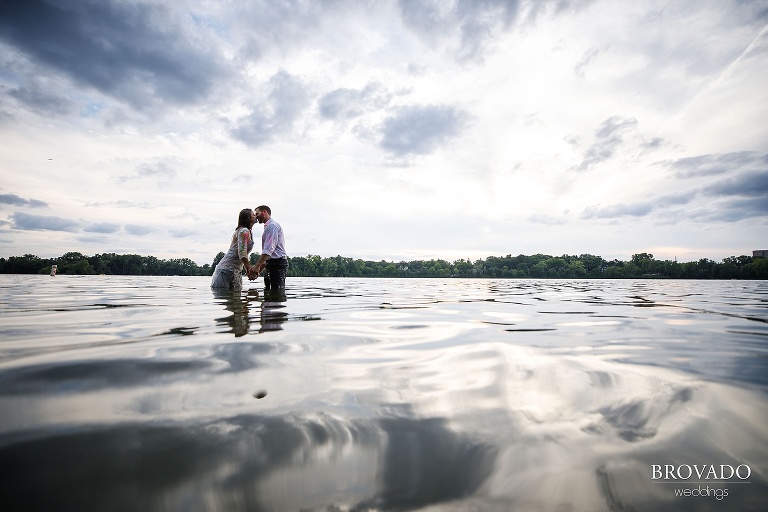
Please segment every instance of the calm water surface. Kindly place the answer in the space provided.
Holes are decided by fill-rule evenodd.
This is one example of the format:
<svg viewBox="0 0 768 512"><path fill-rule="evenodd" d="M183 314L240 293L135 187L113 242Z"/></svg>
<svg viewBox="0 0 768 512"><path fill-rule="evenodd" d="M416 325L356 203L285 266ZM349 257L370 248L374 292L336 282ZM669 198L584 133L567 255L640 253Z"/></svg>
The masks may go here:
<svg viewBox="0 0 768 512"><path fill-rule="evenodd" d="M266 295L259 280L241 294L213 294L206 277L0 276L0 501L4 510L89 511L329 511L408 510L435 511L768 510L768 283L744 281L637 281L289 279L286 295ZM669 465L678 473L659 478L653 468ZM705 474L682 480L692 468L705 468Z"/></svg>

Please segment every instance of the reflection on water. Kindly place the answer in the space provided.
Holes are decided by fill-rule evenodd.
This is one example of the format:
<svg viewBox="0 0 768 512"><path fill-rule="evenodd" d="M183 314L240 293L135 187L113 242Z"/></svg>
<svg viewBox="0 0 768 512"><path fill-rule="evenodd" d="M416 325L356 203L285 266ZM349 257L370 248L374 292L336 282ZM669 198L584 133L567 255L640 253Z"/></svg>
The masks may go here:
<svg viewBox="0 0 768 512"><path fill-rule="evenodd" d="M284 289L276 290L264 290L260 291L256 288L250 288L243 292L217 289L212 289L216 304L221 304L231 314L216 319L218 325L227 326L226 332L232 332L237 338L250 332L250 325L255 319L254 311L257 311L257 318L259 325L258 332L281 330L283 323L291 319L285 310L286 306L287 296ZM294 319L309 320L315 318L310 316L304 316Z"/></svg>
<svg viewBox="0 0 768 512"><path fill-rule="evenodd" d="M0 497L9 510L334 510L764 510L768 499L768 314L768 285L762 282L294 279L282 294L272 294L253 283L239 294L212 292L205 277L0 276ZM747 465L751 472L748 481L660 481L652 479L654 465L693 466ZM686 489L699 495L675 496Z"/></svg>

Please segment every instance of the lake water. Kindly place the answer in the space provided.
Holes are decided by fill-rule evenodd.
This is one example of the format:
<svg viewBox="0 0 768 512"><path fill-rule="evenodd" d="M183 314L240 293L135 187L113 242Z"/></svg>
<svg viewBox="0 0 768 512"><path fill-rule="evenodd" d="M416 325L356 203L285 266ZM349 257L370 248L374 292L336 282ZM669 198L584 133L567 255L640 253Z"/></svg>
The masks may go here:
<svg viewBox="0 0 768 512"><path fill-rule="evenodd" d="M435 280L289 278L285 295L265 295L260 279L238 295L214 295L207 277L40 276L0 275L0 501L4 510L87 511L331 511L406 510L435 511L768 510L768 283L756 281Z"/></svg>

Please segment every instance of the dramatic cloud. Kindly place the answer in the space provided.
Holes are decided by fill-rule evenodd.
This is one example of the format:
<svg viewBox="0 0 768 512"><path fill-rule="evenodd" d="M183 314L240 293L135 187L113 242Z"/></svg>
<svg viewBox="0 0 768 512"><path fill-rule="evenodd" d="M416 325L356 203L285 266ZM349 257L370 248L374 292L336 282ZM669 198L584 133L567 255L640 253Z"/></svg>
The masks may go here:
<svg viewBox="0 0 768 512"><path fill-rule="evenodd" d="M51 92L37 84L29 87L21 87L9 90L8 94L23 103L29 108L46 114L55 115L65 115L71 113L74 109L74 102L63 96Z"/></svg>
<svg viewBox="0 0 768 512"><path fill-rule="evenodd" d="M677 210L675 214L678 218L682 216L689 220L732 222L768 214L768 172L753 171L722 179L710 184L675 193L662 195L647 201L634 203L609 205L604 207L594 206L586 208L580 216L584 219L613 219L628 216L642 217L668 208L684 205L689 205L684 211ZM694 161L703 161L708 162L720 160L717 155L707 155L707 159L687 158L688 163ZM754 157L747 160L753 162Z"/></svg>
<svg viewBox="0 0 768 512"><path fill-rule="evenodd" d="M0 194L0 204L8 204L16 206L28 206L34 208L42 208L49 207L47 203L43 201L32 199L26 199L19 196L15 194Z"/></svg>
<svg viewBox="0 0 768 512"><path fill-rule="evenodd" d="M404 107L400 109L393 115L384 120L381 129L382 136L380 144L382 148L398 156L429 153L445 142L459 134L468 121L468 116L465 112L449 106L430 105Z"/></svg>
<svg viewBox="0 0 768 512"><path fill-rule="evenodd" d="M660 195L655 202L657 207L667 207L688 204L697 196L697 190L689 190L687 191L683 191Z"/></svg>
<svg viewBox="0 0 768 512"><path fill-rule="evenodd" d="M655 211L688 204L697 196L696 190L691 190L661 195L649 200L641 202L622 204L616 204L603 207L593 206L587 208L581 213L581 218L586 219L612 219L629 216L636 217L643 217L650 214Z"/></svg>
<svg viewBox="0 0 768 512"><path fill-rule="evenodd" d="M702 189L702 193L721 196L728 195L759 196L768 199L768 169L760 172L754 172L744 173L736 176L723 179Z"/></svg>
<svg viewBox="0 0 768 512"><path fill-rule="evenodd" d="M734 222L751 218L761 218L765 219L768 215L768 197L764 196L762 197L737 198L726 201L713 217L725 221Z"/></svg>
<svg viewBox="0 0 768 512"><path fill-rule="evenodd" d="M73 232L79 230L80 223L67 219L53 216L44 216L32 215L20 212L15 212L10 217L13 222L13 228L20 230L33 230L62 231Z"/></svg>
<svg viewBox="0 0 768 512"><path fill-rule="evenodd" d="M718 199L723 198L725 199L716 204L718 208L708 216L709 220L732 222L753 218L768 218L768 170L746 172L735 176L722 179L712 184L701 188L701 194Z"/></svg>
<svg viewBox="0 0 768 512"><path fill-rule="evenodd" d="M615 153L624 140L623 136L627 133L636 129L639 123L635 118L624 118L620 116L614 116L605 120L595 134L596 141L587 149L584 159L577 168L581 171L588 170L595 165L610 159Z"/></svg>
<svg viewBox="0 0 768 512"><path fill-rule="evenodd" d="M683 158L670 162L662 162L670 167L678 177L683 178L716 175L747 169L761 169L763 173L768 173L768 154L761 155L755 152L744 151L722 154L709 154Z"/></svg>
<svg viewBox="0 0 768 512"><path fill-rule="evenodd" d="M447 41L459 62L474 61L482 61L495 39L505 32L515 27L517 21L534 22L539 15L553 8L557 11L567 11L571 4L587 3L556 0L544 0L528 3L517 0L457 0L451 1L429 0L420 1L398 0L403 23L430 43Z"/></svg>
<svg viewBox="0 0 768 512"><path fill-rule="evenodd" d="M349 119L358 117L368 112L381 109L391 101L391 94L378 83L371 83L361 90L355 89L339 88L323 96L319 101L319 111L324 118L333 119Z"/></svg>
<svg viewBox="0 0 768 512"><path fill-rule="evenodd" d="M259 147L273 140L279 136L290 132L309 103L309 95L306 87L299 78L291 75L284 71L280 71L269 80L268 87L269 91L266 99L253 107L250 114L238 120L237 125L231 131L232 136L251 147Z"/></svg>
<svg viewBox="0 0 768 512"><path fill-rule="evenodd" d="M269 0L251 0L253 1L239 3L234 11L228 4L224 9L233 13L237 18L233 23L233 32L242 36L244 40L239 53L244 60L257 61L264 59L274 53L288 52L292 48L302 48L307 42L320 28L320 21L326 18L336 19L342 26L346 21L344 10L349 9L354 10L358 3L335 2L276 2ZM360 3L359 7L365 8L366 4Z"/></svg>
<svg viewBox="0 0 768 512"><path fill-rule="evenodd" d="M27 0L0 3L0 38L13 45L30 59L66 75L79 82L140 108L156 104L157 100L180 104L198 102L210 92L215 80L227 75L223 57L182 25L165 6L148 3L97 1L64 1ZM39 101L42 96L20 89L18 93L25 102Z"/></svg>

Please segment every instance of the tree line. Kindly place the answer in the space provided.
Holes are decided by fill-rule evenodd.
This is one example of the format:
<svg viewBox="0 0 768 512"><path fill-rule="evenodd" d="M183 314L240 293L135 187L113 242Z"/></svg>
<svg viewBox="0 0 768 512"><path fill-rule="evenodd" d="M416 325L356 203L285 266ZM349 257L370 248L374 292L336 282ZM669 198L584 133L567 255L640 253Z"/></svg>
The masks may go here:
<svg viewBox="0 0 768 512"><path fill-rule="evenodd" d="M724 259L719 263L705 258L698 261L681 263L669 260L657 260L649 253L633 254L630 261L606 260L602 257L588 254L553 256L541 254L496 257L492 256L474 261L461 259L451 262L441 259L424 261L420 260L396 263L383 260L376 262L338 256L326 258L314 255L290 258L289 275L301 276L366 277L445 277L468 278L647 278L706 279L768 279L768 259L748 256L730 257Z"/></svg>
<svg viewBox="0 0 768 512"><path fill-rule="evenodd" d="M207 264L200 266L189 258L163 260L152 256L144 256L132 254L125 255L109 253L86 256L78 252L68 252L61 257L48 259L29 254L18 257L0 258L0 273L9 274L48 274L51 270L52 265L57 265L57 274L88 275L96 274L115 275L172 275L199 276L212 275L211 265Z"/></svg>
<svg viewBox="0 0 768 512"><path fill-rule="evenodd" d="M731 256L719 262L704 258L697 261L681 263L669 260L658 260L650 253L633 254L629 261L609 260L590 254L553 256L541 254L496 257L492 256L474 261L460 259L452 262L440 259L405 261L370 261L339 256L323 257L316 255L290 258L288 275L292 277L410 277L419 278L440 277L463 278L605 278L610 279L635 278L716 279L768 279L768 259L748 256ZM77 252L69 252L58 258L48 259L29 254L19 257L0 258L0 274L49 274L52 265L57 265L58 274L157 275L210 276L223 256L223 252L218 253L210 264L199 265L188 258L163 260L152 256L105 254L86 256ZM258 253L250 256L252 264L258 259Z"/></svg>

